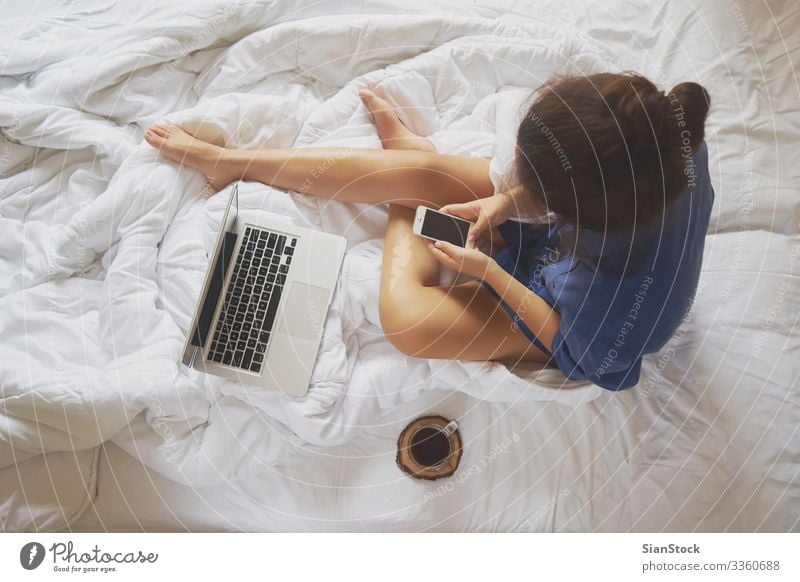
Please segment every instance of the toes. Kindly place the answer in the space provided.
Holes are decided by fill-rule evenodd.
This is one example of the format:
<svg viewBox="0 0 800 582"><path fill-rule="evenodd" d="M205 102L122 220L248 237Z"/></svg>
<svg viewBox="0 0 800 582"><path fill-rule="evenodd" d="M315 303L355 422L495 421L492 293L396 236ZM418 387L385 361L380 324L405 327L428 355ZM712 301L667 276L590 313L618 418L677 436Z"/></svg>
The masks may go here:
<svg viewBox="0 0 800 582"><path fill-rule="evenodd" d="M173 136L182 131L182 129L176 125L164 123L155 124L148 129L161 137L166 138Z"/></svg>
<svg viewBox="0 0 800 582"><path fill-rule="evenodd" d="M387 112L394 113L394 110L390 104L385 100L379 97L373 92L369 90L361 90L359 94L368 110L373 114Z"/></svg>
<svg viewBox="0 0 800 582"><path fill-rule="evenodd" d="M152 127L145 132L144 137L146 141L152 145L156 146L160 146L164 140L164 136L159 135Z"/></svg>
<svg viewBox="0 0 800 582"><path fill-rule="evenodd" d="M377 127L379 133L386 132L391 133L399 130L403 127L393 107L385 100L379 97L369 90L364 89L359 91L359 95Z"/></svg>
<svg viewBox="0 0 800 582"><path fill-rule="evenodd" d="M358 90L358 94L362 102L367 109L371 114L375 113L376 106L375 102L376 98L375 94L371 91L366 89Z"/></svg>
<svg viewBox="0 0 800 582"><path fill-rule="evenodd" d="M386 94L385 88L383 86L379 85L380 86L376 86L374 90L374 94L383 99L386 99L387 95Z"/></svg>
<svg viewBox="0 0 800 582"><path fill-rule="evenodd" d="M166 137L168 133L167 125L157 124L150 127L147 131L160 137Z"/></svg>

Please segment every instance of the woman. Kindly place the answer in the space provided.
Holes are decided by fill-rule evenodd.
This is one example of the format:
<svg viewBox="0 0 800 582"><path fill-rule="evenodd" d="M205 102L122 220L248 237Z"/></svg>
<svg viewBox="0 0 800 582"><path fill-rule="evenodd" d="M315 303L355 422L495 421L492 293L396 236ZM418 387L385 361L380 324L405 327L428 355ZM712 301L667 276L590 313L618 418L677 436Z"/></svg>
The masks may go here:
<svg viewBox="0 0 800 582"><path fill-rule="evenodd" d="M587 379L609 389L628 388L638 381L642 356L659 350L674 333L689 307L698 281L705 234L713 201L703 137L710 98L700 85L684 82L665 94L643 77L633 74L602 74L553 80L543 87L523 118L518 131L515 164L518 186L495 194L487 160L438 154L431 142L409 131L382 97L366 90L359 92L376 125L384 150L308 148L275 150L242 150L223 148L195 139L175 126L157 125L147 130L144 138L170 160L200 169L216 189L242 178L340 201L390 204L381 277L380 314L383 330L390 342L405 354L427 358L552 361L571 379ZM447 243L431 243L412 234L413 211L420 203L474 221L469 236L471 242L490 241L497 254L492 257L475 248L463 249ZM439 263L476 279L453 286L439 286ZM307 177L330 158L338 160L308 186ZM509 220L513 215L539 220L535 225Z"/></svg>

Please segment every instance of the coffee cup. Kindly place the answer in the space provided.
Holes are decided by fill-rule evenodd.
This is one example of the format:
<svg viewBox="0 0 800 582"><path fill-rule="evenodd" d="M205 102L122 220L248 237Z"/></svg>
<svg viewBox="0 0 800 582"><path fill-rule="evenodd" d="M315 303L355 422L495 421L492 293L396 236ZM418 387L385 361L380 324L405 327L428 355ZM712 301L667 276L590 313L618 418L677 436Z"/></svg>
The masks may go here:
<svg viewBox="0 0 800 582"><path fill-rule="evenodd" d="M447 425L429 424L418 426L410 436L409 451L413 459L421 466L430 470L442 467L447 461L453 451L451 436L458 429L457 421L451 421Z"/></svg>
<svg viewBox="0 0 800 582"><path fill-rule="evenodd" d="M462 453L460 437L458 433L458 422L439 416L430 416L417 419L406 427L398 440L397 462L401 469L413 476L425 479L436 479L452 475L456 469Z"/></svg>

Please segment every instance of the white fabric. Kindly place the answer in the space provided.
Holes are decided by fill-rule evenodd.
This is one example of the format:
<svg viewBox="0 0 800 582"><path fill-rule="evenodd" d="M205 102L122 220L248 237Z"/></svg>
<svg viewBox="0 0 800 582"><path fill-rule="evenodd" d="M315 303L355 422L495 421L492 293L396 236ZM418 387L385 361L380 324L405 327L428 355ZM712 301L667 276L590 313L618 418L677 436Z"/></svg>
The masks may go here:
<svg viewBox="0 0 800 582"><path fill-rule="evenodd" d="M305 19L272 25L279 15L249 4L207 5L206 18L187 22L183 35L199 34L217 20L225 34L241 40L222 53L183 55L199 46L141 29L107 58L48 53L36 57L51 64L30 79L10 84L2 98L2 121L10 149L22 156L34 146L55 150L52 156L26 165L7 179L11 193L24 180L36 186L61 173L62 189L35 188L22 211L13 193L4 207L2 239L7 368L4 398L5 439L27 454L94 446L111 438L169 477L194 485L211 485L253 469L243 461L253 454L267 464L281 459L301 442L330 445L346 442L363 423L391 409L397 399L414 399L421 389L462 389L485 399L557 398L557 390L531 388L530 383L495 364L426 362L401 356L381 336L376 308L385 209L359 207L278 192L257 184L241 188L240 213L252 208L290 215L309 226L347 235L350 246L307 397L296 399L185 370L177 362L227 192L204 200L199 173L162 160L154 149L138 141L144 124L164 118L205 139L237 147L378 146L374 129L356 95L356 88L380 84L402 106L410 126L433 137L442 151L491 156L499 101L494 91L519 80L518 66L489 67L489 59L512 63L517 55L541 56L530 79L544 79L560 69L575 72L604 69L608 57L590 45L544 27L519 28L479 19L458 21L412 14L401 20L381 15L354 21L350 16ZM101 169L72 160L91 146ZM418 49L380 45L378 38L401 38ZM364 74L378 62L401 61L396 65ZM313 52L306 54L307 34L316 31ZM329 51L327 67L318 67L319 50ZM8 67L25 71L25 63L11 58ZM486 67L471 62L480 48ZM241 431L257 417L260 430ZM400 365L408 374L383 373ZM264 48L282 47L263 60ZM188 67L200 74L177 74ZM164 25L153 17L148 27Z"/></svg>
<svg viewBox="0 0 800 582"><path fill-rule="evenodd" d="M0 525L0 532L39 531L63 531L73 525L87 510L97 493L98 470L101 447L77 451L62 451L50 453L43 457L34 457L29 459L17 458L16 464L0 471Z"/></svg>
<svg viewBox="0 0 800 582"><path fill-rule="evenodd" d="M721 24L711 7L670 6L657 15L632 2L616 1L615 17L570 3L475 5L470 14L443 1L441 11L424 16L380 2L227 2L207 0L185 7L104 5L92 11L64 7L57 19L5 22L0 124L5 135L0 200L2 387L0 467L13 469L14 457L93 448L110 439L153 471L192 487L271 486L290 507L293 482L325 474L319 463L304 465L310 445L352 456L369 445L370 427L381 427L376 442L386 444L423 404L440 409L443 395L457 392L473 421L470 444L473 455L514 433L523 438L510 444L517 460L549 447L528 469L543 474L556 465L560 476L540 482L534 494L523 481L461 522L454 514L430 528L625 529L669 520L667 527L797 528L797 427L799 423L797 311L797 148L788 147L800 121L777 114L796 108L796 88L780 80L787 62L752 13L749 40L767 53L761 64L738 52L742 34L732 14ZM141 140L143 127L166 119L217 143L243 147L332 146L379 147L376 134L356 96L357 87L383 85L411 128L430 137L441 151L492 158L493 178L508 174L514 120L526 95L553 75L634 68L663 85L696 78L708 86L715 103L707 134L717 199L702 285L691 318L662 353L647 359L640 388L616 396L587 385L560 391L552 370L510 370L499 364L424 361L403 357L385 341L378 326L376 293L385 210L291 195L256 184L242 186L241 206L289 215L300 223L347 236L349 248L308 396L298 400L187 371L177 363L225 196L202 197L202 176L164 161ZM377 501L386 497L374 474L361 475L371 494L349 507L365 524L379 527ZM572 509L546 523L525 521L566 484ZM496 483L475 480L471 499L484 499ZM400 530L426 519L417 508L398 520ZM795 28L782 35L789 47L800 46ZM708 491L726 491L722 508ZM736 55L736 74L727 69L727 57ZM766 100L759 78L773 91ZM291 519L274 527L291 529Z"/></svg>

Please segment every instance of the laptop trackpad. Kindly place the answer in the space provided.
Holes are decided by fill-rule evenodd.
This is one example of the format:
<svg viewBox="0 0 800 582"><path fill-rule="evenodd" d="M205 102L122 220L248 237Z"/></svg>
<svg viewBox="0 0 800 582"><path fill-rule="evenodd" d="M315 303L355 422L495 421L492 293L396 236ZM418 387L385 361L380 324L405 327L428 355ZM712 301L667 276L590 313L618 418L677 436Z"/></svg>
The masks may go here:
<svg viewBox="0 0 800 582"><path fill-rule="evenodd" d="M289 290L281 322L278 329L282 332L295 337L310 340L318 339L324 323L330 290L298 282L294 282Z"/></svg>

